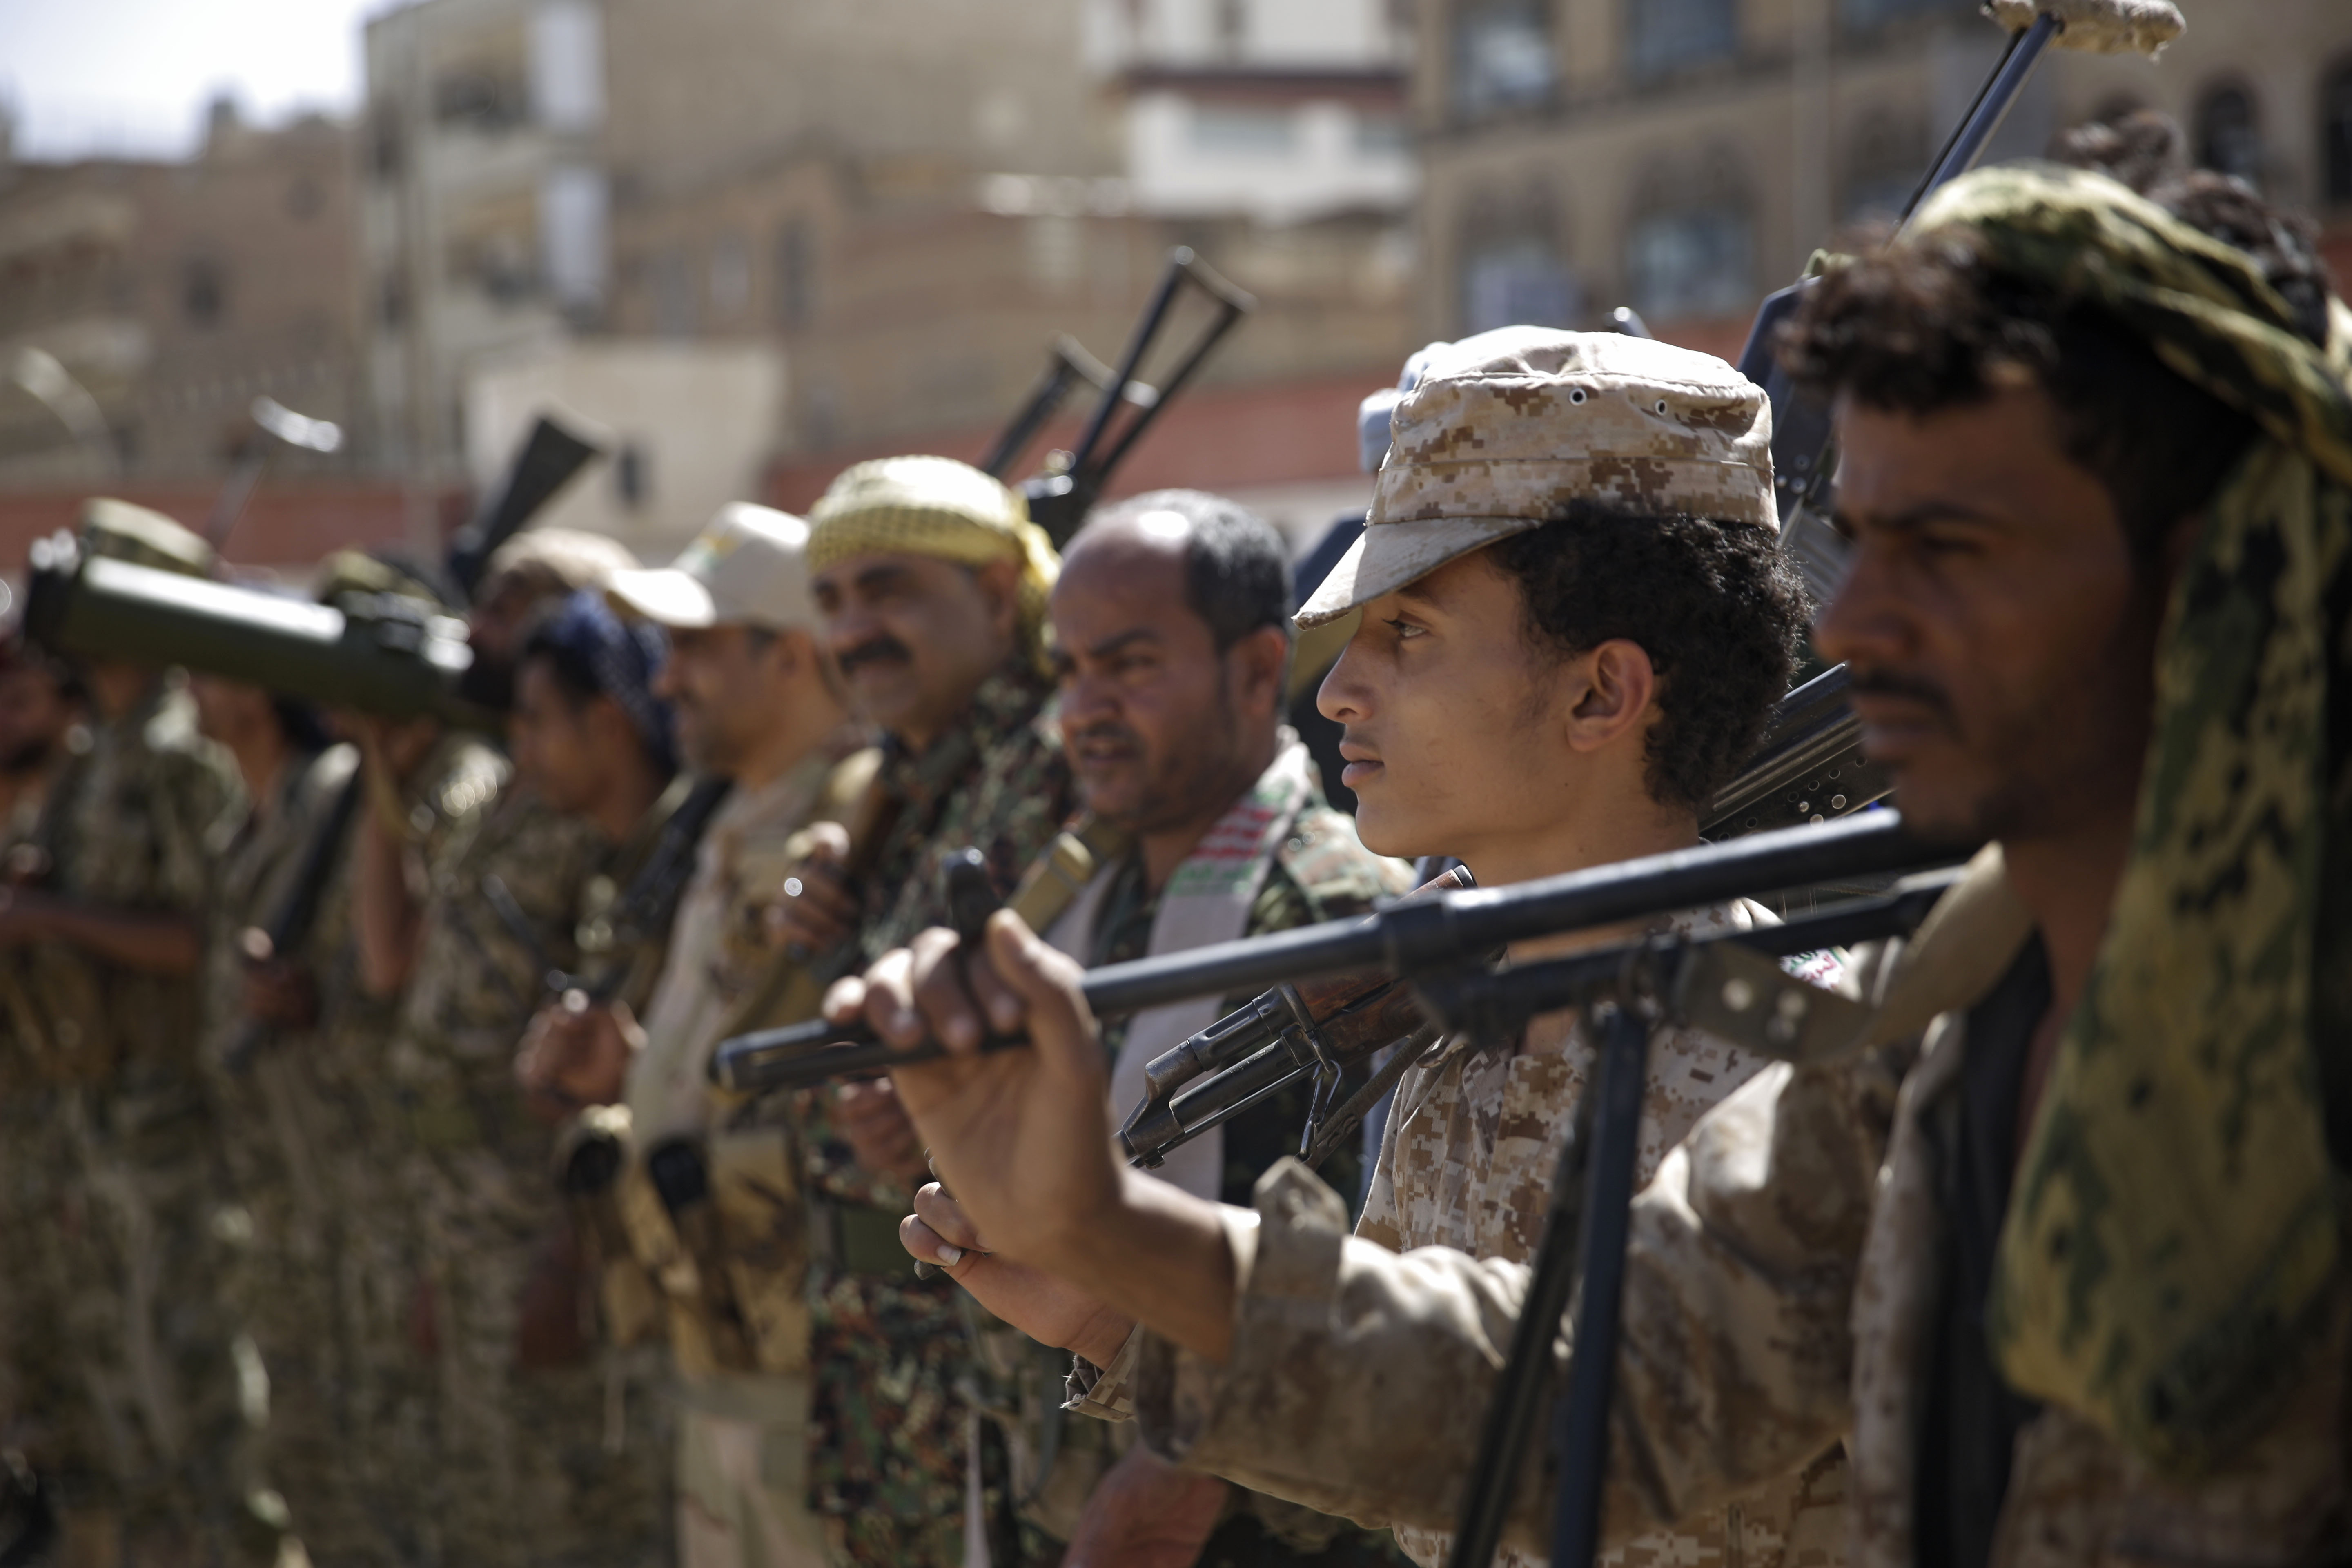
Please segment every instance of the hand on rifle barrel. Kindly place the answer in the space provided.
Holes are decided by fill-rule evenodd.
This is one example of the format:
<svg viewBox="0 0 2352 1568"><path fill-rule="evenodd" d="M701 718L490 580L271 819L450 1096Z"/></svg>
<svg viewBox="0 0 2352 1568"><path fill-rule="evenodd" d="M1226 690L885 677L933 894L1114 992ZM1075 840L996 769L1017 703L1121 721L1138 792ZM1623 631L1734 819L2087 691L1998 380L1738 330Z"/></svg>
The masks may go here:
<svg viewBox="0 0 2352 1568"><path fill-rule="evenodd" d="M825 1016L838 1026L863 1017L887 1044L906 1049L935 1037L948 1051L944 1058L893 1070L892 1080L961 1217L956 1232L973 1244L951 1270L977 1292L1001 1279L1013 1319L1028 1310L1015 1300L1025 1289L1036 1307L1087 1299L1124 1321L1141 1320L1180 1344L1221 1362L1230 1351L1236 1271L1216 1207L1121 1166L1115 1158L1108 1121L1107 1062L1073 961L1047 947L1010 910L991 917L984 951L963 955L953 932L935 928L878 961L863 977L841 980L827 995ZM1113 1355L1126 1335L1109 1320L1091 1330L1040 1320L1041 1338L1083 1337L1082 1353ZM1018 1264L1075 1290L1060 1297L999 1268ZM1026 1031L1028 1047L981 1052L989 1026L1001 1035ZM935 1201L919 1211L924 1222L948 1215Z"/></svg>
<svg viewBox="0 0 2352 1568"><path fill-rule="evenodd" d="M897 1178L911 1188L922 1183L927 1169L923 1149L911 1121L892 1086L887 1081L842 1084L836 1090L835 1121L850 1146L854 1159L860 1167L873 1173Z"/></svg>
<svg viewBox="0 0 2352 1568"><path fill-rule="evenodd" d="M833 823L819 823L810 826L808 853L790 868L767 911L768 938L778 949L799 957L830 952L846 939L858 922L858 902L850 890L845 868L850 848L846 830Z"/></svg>
<svg viewBox="0 0 2352 1568"><path fill-rule="evenodd" d="M1007 1255L1049 1268L1084 1239L1115 1202L1117 1184L1107 1120L1107 1077L1089 1013L1077 991L1078 968L1044 945L1014 917L1002 911L990 921L987 952L965 963L952 931L935 928L919 933L911 947L886 953L863 977L838 981L826 997L826 1016L838 1024L864 1017L884 1041L902 1048L936 1037L950 1053L941 1060L893 1074L897 1094L930 1150L932 1162L974 1221ZM1034 1047L980 1055L983 1009L1000 1032L1028 1027Z"/></svg>

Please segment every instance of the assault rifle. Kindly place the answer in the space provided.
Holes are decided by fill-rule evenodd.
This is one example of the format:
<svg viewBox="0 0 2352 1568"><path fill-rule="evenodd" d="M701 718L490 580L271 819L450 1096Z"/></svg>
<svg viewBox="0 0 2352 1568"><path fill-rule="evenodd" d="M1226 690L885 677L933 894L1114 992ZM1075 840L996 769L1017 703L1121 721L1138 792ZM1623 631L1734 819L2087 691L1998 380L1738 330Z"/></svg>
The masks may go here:
<svg viewBox="0 0 2352 1568"><path fill-rule="evenodd" d="M1458 889L1402 902L1360 921L1328 922L1097 968L1086 973L1081 986L1096 1016L1109 1016L1199 995L1223 995L1326 975L1373 970L1422 985L1433 974L1469 968L1484 970L1486 954L1513 942L1664 914L1741 896L1913 871L1951 863L1956 850L1913 837L1894 810L1879 810L1825 824L1770 832L1493 889ZM713 1079L737 1091L761 1090L883 1072L940 1056L935 1042L904 1049L883 1045L863 1026L839 1026L822 1020L727 1039L713 1055ZM1025 1037L1005 1037L990 1048L1025 1044Z"/></svg>
<svg viewBox="0 0 2352 1568"><path fill-rule="evenodd" d="M1055 363L985 462L992 474L1006 470L1080 378L1101 388L1101 397L1066 467L1028 481L1024 487L1031 515L1060 548L1068 542L1116 469L1232 327L1255 308L1255 299L1215 272L1188 247L1177 247L1169 255L1167 267L1115 370L1107 374L1066 338L1057 346ZM1188 286L1205 296L1213 309L1210 320L1155 389L1136 380L1139 368L1166 326L1179 294ZM1111 424L1123 405L1135 410L1113 436Z"/></svg>

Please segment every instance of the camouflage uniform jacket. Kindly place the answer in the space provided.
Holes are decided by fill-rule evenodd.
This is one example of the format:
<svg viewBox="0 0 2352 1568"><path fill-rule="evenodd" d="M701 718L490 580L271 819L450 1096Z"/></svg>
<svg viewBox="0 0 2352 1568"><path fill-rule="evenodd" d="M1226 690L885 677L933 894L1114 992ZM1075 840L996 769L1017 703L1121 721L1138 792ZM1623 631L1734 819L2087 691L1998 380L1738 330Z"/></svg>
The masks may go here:
<svg viewBox="0 0 2352 1568"><path fill-rule="evenodd" d="M406 1125L403 1166L429 1300L432 1342L439 1364L433 1421L442 1469L436 1528L448 1559L489 1564L559 1559L601 1543L620 1557L649 1550L663 1531L662 1473L646 1460L667 1443L646 1370L624 1353L601 1355L594 1338L591 1279L550 1170L552 1133L531 1116L512 1079L513 1054L553 972L578 968L581 932L630 879L679 795L673 791L618 847L587 820L554 812L526 789L513 788L453 839L434 873L417 961L393 1046L392 1064ZM501 917L489 886L501 883L514 912Z"/></svg>
<svg viewBox="0 0 2352 1568"><path fill-rule="evenodd" d="M641 1149L675 1134L705 1131L718 1110L706 1072L712 1048L740 1005L776 961L761 924L793 858L795 837L808 825L835 767L866 743L863 729L847 724L796 766L757 790L739 786L712 818L698 849L694 876L679 900L663 969L643 1017L647 1044L629 1066L625 1093L634 1133Z"/></svg>
<svg viewBox="0 0 2352 1568"><path fill-rule="evenodd" d="M1589 1080L1594 1049L1573 1014L1535 1020L1514 1052L1480 1051L1467 1035L1450 1036L1401 1080L1368 1203L1356 1234L1396 1252L1443 1246L1480 1258L1530 1262L1539 1242L1560 1148ZM1654 1563L1793 1565L1834 1560L1843 1504L1843 1466L1833 1457L1739 1500L1619 1547L1603 1559L1636 1568ZM1652 1039L1635 1182L1643 1184L1702 1115L1766 1065L1763 1059L1696 1030L1666 1028ZM1665 923L1684 934L1749 929L1772 918L1759 907L1744 901L1700 910ZM1438 1563L1450 1537L1408 1525L1398 1530L1401 1542L1422 1563ZM1536 1568L1540 1560L1506 1550L1496 1560L1507 1568ZM1811 977L1826 979L1834 967L1822 959Z"/></svg>
<svg viewBox="0 0 2352 1568"><path fill-rule="evenodd" d="M1879 1568L1916 1561L1912 1522L1927 1347L1945 1284L1927 1112L1957 1082L1966 1009L1998 982L2030 931L1992 851L1916 939L1857 954L1859 988L1878 1012L1864 1047L1840 1061L1766 1068L1707 1113L1663 1162L1634 1205L1603 1527L1612 1542L1685 1520L1807 1463L1843 1435L1851 1453L1848 1560ZM1148 1440L1196 1466L1320 1507L1439 1529L1450 1524L1528 1276L1525 1264L1430 1247L1400 1256L1346 1234L1343 1206L1295 1164L1261 1183L1255 1211L1222 1210L1242 1283L1234 1350L1222 1368L1139 1333L1104 1382L1130 1389ZM2066 1411L2045 1407L2020 1433L1990 1568L2089 1568L2093 1564L2332 1561L2344 1549L2347 1293L2339 1285L2334 1318L2300 1379L2235 1458L2200 1482L2155 1477ZM1507 1540L1533 1552L1548 1542L1553 1479L1538 1443L1520 1483Z"/></svg>
<svg viewBox="0 0 2352 1568"><path fill-rule="evenodd" d="M240 821L224 823L215 840L216 880L209 909L205 973L203 1059L223 1114L243 1124L224 1143L240 1201L255 1220L275 1234L256 1236L257 1244L299 1251L315 1269L321 1265L327 1195L322 1165L338 1149L317 1079L316 1053L309 1045L258 1037L259 1047L242 1062L232 1062L252 1026L241 1005L246 959L240 938L247 928L267 928L288 900L312 843L358 765L352 748L339 745L324 752L289 755L271 802L255 804ZM299 1237L283 1228L299 1223Z"/></svg>
<svg viewBox="0 0 2352 1568"><path fill-rule="evenodd" d="M862 915L856 934L824 965L828 977L855 972L946 917L940 900L940 868L948 856L971 847L983 853L1001 894L1009 897L1027 866L1049 844L1075 806L1074 787L1055 725L1045 710L1050 690L1018 657L979 686L961 722L918 756L887 740L877 783L889 806L888 826L862 877ZM908 1203L911 1196L896 1184L859 1170L823 1121L820 1094L802 1097L803 1145L813 1190L841 1201L888 1207Z"/></svg>
<svg viewBox="0 0 2352 1568"><path fill-rule="evenodd" d="M890 1258L888 1272L852 1270L821 1253L809 1272L810 1340L813 1374L811 1482L816 1510L841 1521L850 1561L875 1563L961 1558L965 1500L966 1413L958 1387L973 1371L963 1314L950 1281L915 1279L904 1257ZM825 968L834 974L859 966L944 919L939 870L944 856L969 847L982 851L1004 897L1074 809L1073 788L1041 679L1018 657L981 683L961 722L919 756L887 743L877 784L893 815L863 878L863 919L857 934ZM861 1170L826 1115L830 1090L798 1093L787 1110L810 1195L824 1208L877 1211L892 1224L912 1201L902 1183ZM744 1120L770 1114L755 1104Z"/></svg>
<svg viewBox="0 0 2352 1568"><path fill-rule="evenodd" d="M119 720L91 723L89 747L58 779L51 885L60 896L78 902L139 911L200 912L209 889L212 834L237 808L242 795L225 752L195 734L193 704L176 687L162 682L149 700ZM40 942L13 956L10 967L23 977L36 1011L48 1015L32 1026L54 1048L82 1059L69 1078L121 1073L113 1089L136 1100L151 1091L164 1100L176 1100L194 1088L197 983L119 969L65 943ZM87 994L68 1004L61 983L69 975L87 981Z"/></svg>
<svg viewBox="0 0 2352 1568"><path fill-rule="evenodd" d="M1250 910L1244 936L1254 936L1370 913L1379 903L1410 890L1411 866L1364 849L1357 837L1353 819L1328 805L1317 792L1297 814L1291 835L1276 853ZM1246 1204L1258 1178L1284 1153L1296 1152L1309 1100L1305 1085L1294 1085L1225 1124L1223 1197L1227 1203ZM1147 957L1160 900L1144 881L1140 851L1134 851L1116 870L1087 955L1088 968ZM1333 1154L1326 1178L1342 1193L1360 1190L1360 1159L1351 1144ZM1117 1016L1101 1025L1101 1038L1108 1055L1117 1060L1129 1018ZM1245 1005L1251 997L1235 997L1224 1010Z"/></svg>
<svg viewBox="0 0 2352 1568"><path fill-rule="evenodd" d="M1249 912L1244 936L1255 936L1368 914L1380 903L1410 889L1412 870L1407 863L1374 854L1360 845L1352 818L1330 807L1313 787L1274 858ZM1205 1562L1331 1563L1396 1561L1385 1531L1356 1531L1341 1521L1262 1494L1244 1493L1203 1550ZM1224 1126L1223 1192L1227 1202L1244 1202L1265 1170L1297 1149L1308 1108L1310 1088L1302 1082L1268 1098ZM1115 868L1087 952L1088 967L1147 957L1160 899L1146 883L1139 849ZM1328 1180L1343 1194L1360 1190L1360 1162L1351 1140L1325 1166ZM1124 1040L1128 1017L1106 1020L1100 1032L1107 1053L1116 1061ZM1065 1454L1087 1447L1094 1435L1083 1422L1060 1438ZM1251 998L1229 998L1227 1012Z"/></svg>

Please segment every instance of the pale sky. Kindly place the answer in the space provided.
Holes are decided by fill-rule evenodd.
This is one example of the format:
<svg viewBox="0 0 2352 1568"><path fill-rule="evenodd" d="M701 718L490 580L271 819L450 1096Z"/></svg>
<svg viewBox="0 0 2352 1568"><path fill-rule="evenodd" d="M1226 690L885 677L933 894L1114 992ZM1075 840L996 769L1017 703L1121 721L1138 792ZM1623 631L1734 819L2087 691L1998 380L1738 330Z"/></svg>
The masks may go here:
<svg viewBox="0 0 2352 1568"><path fill-rule="evenodd" d="M247 119L274 124L306 108L349 114L360 99L361 24L365 16L394 7L399 0L0 0L0 99L16 119L17 155L43 159L96 153L177 156L194 150L206 102L224 89L235 95Z"/></svg>

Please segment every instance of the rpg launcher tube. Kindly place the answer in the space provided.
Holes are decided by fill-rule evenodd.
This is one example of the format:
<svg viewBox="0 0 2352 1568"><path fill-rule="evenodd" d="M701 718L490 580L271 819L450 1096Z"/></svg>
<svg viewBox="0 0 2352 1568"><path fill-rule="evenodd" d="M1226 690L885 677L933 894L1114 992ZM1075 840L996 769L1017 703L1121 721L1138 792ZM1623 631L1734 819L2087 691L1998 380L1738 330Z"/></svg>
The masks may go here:
<svg viewBox="0 0 2352 1568"><path fill-rule="evenodd" d="M68 536L37 542L31 554L24 625L32 639L65 655L170 666L242 681L313 703L395 718L432 715L461 727L495 730L497 715L457 695L457 683L473 661L463 622L394 595L347 595L338 608L86 553Z"/></svg>

